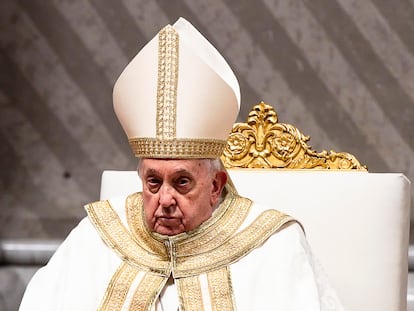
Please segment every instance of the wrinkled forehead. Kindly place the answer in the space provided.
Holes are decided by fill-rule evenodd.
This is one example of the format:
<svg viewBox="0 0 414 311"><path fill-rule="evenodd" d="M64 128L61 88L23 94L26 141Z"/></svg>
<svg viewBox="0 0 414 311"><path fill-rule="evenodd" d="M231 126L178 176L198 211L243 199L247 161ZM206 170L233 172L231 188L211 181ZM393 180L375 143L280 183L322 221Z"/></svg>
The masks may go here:
<svg viewBox="0 0 414 311"><path fill-rule="evenodd" d="M138 171L140 175L149 172L175 172L179 171L184 172L186 171L195 173L196 172L204 171L210 169L210 159L165 159L145 158L141 158L138 162Z"/></svg>

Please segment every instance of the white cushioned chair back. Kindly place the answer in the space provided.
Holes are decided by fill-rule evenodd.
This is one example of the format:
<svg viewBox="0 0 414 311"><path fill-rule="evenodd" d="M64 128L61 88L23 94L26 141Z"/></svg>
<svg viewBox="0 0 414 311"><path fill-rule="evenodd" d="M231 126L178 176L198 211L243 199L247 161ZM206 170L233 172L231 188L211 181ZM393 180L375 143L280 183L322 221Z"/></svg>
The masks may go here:
<svg viewBox="0 0 414 311"><path fill-rule="evenodd" d="M406 310L407 264L408 237L409 227L410 182L401 174L382 174L350 171L322 171L308 170L300 171L253 169L230 169L229 173L237 189L241 195L294 216L303 224L314 255L323 267L346 309L350 311L399 311ZM105 171L102 176L101 199L132 193L141 189L141 183L135 171Z"/></svg>

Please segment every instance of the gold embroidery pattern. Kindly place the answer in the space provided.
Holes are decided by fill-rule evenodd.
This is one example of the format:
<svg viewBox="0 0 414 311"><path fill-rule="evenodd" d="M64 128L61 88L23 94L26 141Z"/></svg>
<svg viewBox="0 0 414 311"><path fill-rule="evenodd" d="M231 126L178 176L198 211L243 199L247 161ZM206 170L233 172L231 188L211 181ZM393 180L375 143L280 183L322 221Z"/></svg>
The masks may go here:
<svg viewBox="0 0 414 311"><path fill-rule="evenodd" d="M164 258L168 258L167 250L164 243L153 238L146 229L144 222L143 202L141 193L136 193L128 196L126 200L126 209L127 221L130 229L136 241L141 241L145 242L140 244L143 248L148 251L156 254L160 254Z"/></svg>
<svg viewBox="0 0 414 311"><path fill-rule="evenodd" d="M136 157L159 158L183 158L187 159L196 158L218 158L222 153L226 145L226 141L211 139L181 139L167 139L169 140L154 138L129 138L129 144L133 152Z"/></svg>
<svg viewBox="0 0 414 311"><path fill-rule="evenodd" d="M122 263L113 276L106 291L105 295L102 301L101 305L98 310L101 311L114 311L121 310L130 287L133 281L137 275L139 271L126 263Z"/></svg>
<svg viewBox="0 0 414 311"><path fill-rule="evenodd" d="M193 277L189 277L176 280L180 301L180 310L190 311L194 310L195 311L204 311L203 305L203 301L202 297L201 288L198 276Z"/></svg>
<svg viewBox="0 0 414 311"><path fill-rule="evenodd" d="M168 278L149 273L146 273L140 283L134 294L132 301L130 305L129 310L138 311L145 311L150 310L156 298L162 289L164 285Z"/></svg>
<svg viewBox="0 0 414 311"><path fill-rule="evenodd" d="M172 139L176 137L176 103L177 95L178 75L179 53L179 36L177 31L169 25L166 25L158 34L159 41L158 52L158 74L157 97L157 122L156 126L157 130L157 138L164 139Z"/></svg>
<svg viewBox="0 0 414 311"><path fill-rule="evenodd" d="M228 266L244 256L257 247L261 245L273 234L279 230L287 223L294 221L291 217L274 210L268 210L259 215L254 222L240 232L236 232L248 213L250 208L251 202L228 191L227 196L213 217L202 225L195 231L171 237L158 236L158 242L155 236L150 235L144 226L142 198L140 193L132 194L127 201L127 209L135 209L141 212L127 211L129 225L138 226L132 229L135 234L141 231L148 233L132 235L125 227L108 201L95 202L85 207L92 222L95 226L106 244L117 252L124 262L114 275L106 292L102 310L118 310L114 308L124 303L127 291L138 272L142 270L146 274L137 288L132 301L136 310L147 310L154 302L172 271L182 298L180 304L181 310L199 310L202 303L202 296L198 276L204 273L212 273L208 278L209 284L220 283L223 288L211 288L216 286L210 285L210 293L214 304L218 304L217 310L229 310L234 303ZM161 247L160 241L165 241L165 249L161 254L170 254L171 258L147 251L155 247ZM213 249L207 244L212 243ZM219 232L222 227L227 228Z"/></svg>
<svg viewBox="0 0 414 311"><path fill-rule="evenodd" d="M207 252L217 248L221 245L231 236L232 236L241 225L246 218L250 210L251 204L252 204L250 200L229 194L222 204L222 213L216 216L215 220L208 229L197 233L181 241L177 241L175 248L177 253L177 257L183 257L192 256L196 254Z"/></svg>
<svg viewBox="0 0 414 311"><path fill-rule="evenodd" d="M230 269L227 267L207 273L208 282L212 308L213 311L218 311L235 310L235 307L233 291L231 283Z"/></svg>
<svg viewBox="0 0 414 311"><path fill-rule="evenodd" d="M172 241L177 257L192 256L195 254L207 252L218 247L233 234L238 229L249 213L251 205L251 200L237 196L230 191L216 212L214 217L204 223L198 228L192 232L182 234L172 237L167 238ZM149 233L146 228L144 223L143 206L142 197L141 193L136 193L129 196L126 201L127 219L133 233L138 241L145 241L141 244L143 248L167 255L164 242L154 239L154 235ZM160 235L159 239L166 239Z"/></svg>
<svg viewBox="0 0 414 311"><path fill-rule="evenodd" d="M126 261L146 271L151 271L163 275L169 275L171 270L171 265L168 260L168 258L162 258L160 255L147 252L132 237L130 233L125 227L117 214L112 208L108 201L99 201L86 205L85 208L89 217L105 242L109 246L122 258Z"/></svg>
<svg viewBox="0 0 414 311"><path fill-rule="evenodd" d="M262 213L252 224L238 234L234 236L223 244L218 248L210 252L197 254L191 257L182 257L176 256L176 262L173 269L175 278L186 277L199 274L217 269L233 263L246 255L251 251L264 243L269 237L282 228L282 226L295 220L291 217L275 210L267 210Z"/></svg>

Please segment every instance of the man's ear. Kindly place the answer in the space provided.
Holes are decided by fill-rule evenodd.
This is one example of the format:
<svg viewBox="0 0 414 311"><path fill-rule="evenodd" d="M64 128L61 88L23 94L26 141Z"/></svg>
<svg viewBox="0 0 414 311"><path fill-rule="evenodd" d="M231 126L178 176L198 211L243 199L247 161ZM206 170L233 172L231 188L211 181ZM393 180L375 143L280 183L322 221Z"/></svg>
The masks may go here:
<svg viewBox="0 0 414 311"><path fill-rule="evenodd" d="M212 206L216 205L219 199L223 189L227 182L228 177L225 171L218 171L215 175L214 179L213 180L213 185L211 199Z"/></svg>

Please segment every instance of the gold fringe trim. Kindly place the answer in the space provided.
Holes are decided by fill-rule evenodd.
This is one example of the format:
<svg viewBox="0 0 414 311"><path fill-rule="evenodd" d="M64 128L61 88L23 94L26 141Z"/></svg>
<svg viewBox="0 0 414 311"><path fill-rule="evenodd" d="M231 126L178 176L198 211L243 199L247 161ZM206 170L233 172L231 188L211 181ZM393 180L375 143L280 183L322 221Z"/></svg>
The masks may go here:
<svg viewBox="0 0 414 311"><path fill-rule="evenodd" d="M168 276L171 271L171 265L168 260L168 257L162 257L158 254L151 253L145 250L138 241L134 240L129 232L122 222L117 214L113 209L108 201L99 201L86 205L85 208L89 217L102 238L108 246L112 248L121 258L132 265L136 266L145 271L150 271L161 275Z"/></svg>
<svg viewBox="0 0 414 311"><path fill-rule="evenodd" d="M235 305L234 297L229 267L225 267L220 269L207 273L212 310L217 311L236 310Z"/></svg>
<svg viewBox="0 0 414 311"><path fill-rule="evenodd" d="M245 229L224 243L216 249L206 253L202 253L188 257L182 257L176 256L176 261L173 268L175 278L186 277L196 275L224 267L233 263L264 243L269 237L279 230L286 224L295 220L291 217L275 210L267 210L262 213L254 222Z"/></svg>
<svg viewBox="0 0 414 311"><path fill-rule="evenodd" d="M203 303L203 297L199 279L200 275L207 273L211 303L214 310L232 310L234 302L229 266L262 244L272 235L294 220L289 216L274 210L268 210L259 215L248 227L241 231L237 232L247 216L251 206L251 201L237 196L229 191L226 198L212 217L193 232L185 233L173 237L154 236L148 232L144 224L142 198L140 192L129 196L126 202L128 222L132 229L132 233L125 227L117 214L108 201L101 201L90 204L85 207L92 222L107 245L113 249L122 258L123 262L112 278L104 297L101 310L118 310L125 302L125 298L132 283L140 271L145 273L133 296L130 310L149 310L172 272L179 291L181 310L199 310ZM153 253L157 249L161 253Z"/></svg>
<svg viewBox="0 0 414 311"><path fill-rule="evenodd" d="M156 137L162 139L171 139L176 137L176 113L177 95L178 77L179 55L179 34L172 26L168 25L158 33L159 44L158 47L158 65L157 98L157 102Z"/></svg>
<svg viewBox="0 0 414 311"><path fill-rule="evenodd" d="M134 294L132 301L130 305L129 310L138 311L145 311L150 310L155 301L162 289L166 282L168 278L156 275L150 273L146 273L140 283Z"/></svg>
<svg viewBox="0 0 414 311"><path fill-rule="evenodd" d="M168 139L146 138L129 138L129 144L135 156L135 157L152 158L180 158L185 159L216 158L220 157L226 145L226 141L222 140L208 139Z"/></svg>
<svg viewBox="0 0 414 311"><path fill-rule="evenodd" d="M139 271L135 268L131 266L124 262L119 267L113 276L109 284L103 299L100 306L98 310L101 311L116 311L121 309L125 302L125 299L130 288Z"/></svg>
<svg viewBox="0 0 414 311"><path fill-rule="evenodd" d="M133 237L136 241L144 241L142 242L138 242L146 251L157 254L161 254L161 258L168 258L169 255L165 246L163 242L155 239L148 231L144 222L144 218L143 201L141 194L136 193L128 196L126 200L126 213L128 225L132 233Z"/></svg>
<svg viewBox="0 0 414 311"><path fill-rule="evenodd" d="M203 305L204 305L203 301L201 288L199 280L199 276L193 276L195 277L190 277L178 279L176 281L179 299L180 306L180 310L191 311L204 311Z"/></svg>

